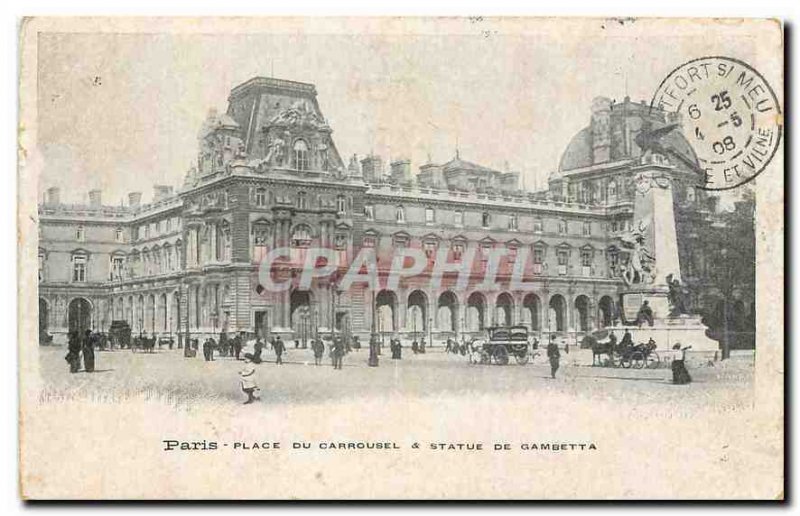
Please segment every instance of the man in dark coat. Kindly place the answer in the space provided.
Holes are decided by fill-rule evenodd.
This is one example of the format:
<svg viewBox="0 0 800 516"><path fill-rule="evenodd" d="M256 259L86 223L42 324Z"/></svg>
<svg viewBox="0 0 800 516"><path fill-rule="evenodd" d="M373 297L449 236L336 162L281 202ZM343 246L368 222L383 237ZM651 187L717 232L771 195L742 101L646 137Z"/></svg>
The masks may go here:
<svg viewBox="0 0 800 516"><path fill-rule="evenodd" d="M322 360L324 353L324 344L320 338L312 339L312 348L315 360L315 365L317 366L321 365Z"/></svg>
<svg viewBox="0 0 800 516"><path fill-rule="evenodd" d="M209 351L209 340L210 339L206 338L203 343L202 347L204 359L205 361L209 361L210 360Z"/></svg>
<svg viewBox="0 0 800 516"><path fill-rule="evenodd" d="M68 353L65 358L69 365L70 369L70 373L77 373L80 367L80 356L82 347L79 335L77 331L74 330L69 332L68 341Z"/></svg>
<svg viewBox="0 0 800 516"><path fill-rule="evenodd" d="M276 354L276 365L283 365L282 356L285 350L285 346L280 336L278 336L274 342L273 347Z"/></svg>
<svg viewBox="0 0 800 516"><path fill-rule="evenodd" d="M341 337L335 337L333 343L333 348L332 352L334 369L342 369L342 365L344 353L344 346Z"/></svg>
<svg viewBox="0 0 800 516"><path fill-rule="evenodd" d="M391 350L392 352L392 358L397 360L402 359L402 345L400 339L392 339L392 346Z"/></svg>
<svg viewBox="0 0 800 516"><path fill-rule="evenodd" d="M236 360L239 360L242 349L242 334L241 332L234 337L232 345L233 350Z"/></svg>
<svg viewBox="0 0 800 516"><path fill-rule="evenodd" d="M261 355L264 347L264 344L260 336L256 338L254 346L254 350L253 357L252 361L257 364L261 363L262 361Z"/></svg>
<svg viewBox="0 0 800 516"><path fill-rule="evenodd" d="M227 332L223 330L219 335L219 347L221 356L229 356L230 352L229 342Z"/></svg>
<svg viewBox="0 0 800 516"><path fill-rule="evenodd" d="M559 368L560 352L557 345L555 341L556 337L555 335L550 335L550 341L547 347L547 355L550 362L551 370L551 378L555 379L556 372Z"/></svg>
<svg viewBox="0 0 800 516"><path fill-rule="evenodd" d="M95 337L88 328L85 333L82 345L84 368L86 372L94 372L95 364L94 348L95 344Z"/></svg>

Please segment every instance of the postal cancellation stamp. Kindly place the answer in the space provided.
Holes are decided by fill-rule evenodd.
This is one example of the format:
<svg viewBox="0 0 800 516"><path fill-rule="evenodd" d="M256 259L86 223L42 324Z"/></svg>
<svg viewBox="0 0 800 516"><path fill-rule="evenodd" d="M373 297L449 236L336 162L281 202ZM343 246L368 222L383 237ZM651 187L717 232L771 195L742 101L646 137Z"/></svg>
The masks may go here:
<svg viewBox="0 0 800 516"><path fill-rule="evenodd" d="M696 169L699 175L700 187L709 190L728 190L752 181L765 169L777 151L782 136L783 118L780 104L774 90L759 72L741 60L722 56L710 56L690 60L676 68L662 81L653 97L651 106L681 116L684 135L693 145L699 165Z"/></svg>

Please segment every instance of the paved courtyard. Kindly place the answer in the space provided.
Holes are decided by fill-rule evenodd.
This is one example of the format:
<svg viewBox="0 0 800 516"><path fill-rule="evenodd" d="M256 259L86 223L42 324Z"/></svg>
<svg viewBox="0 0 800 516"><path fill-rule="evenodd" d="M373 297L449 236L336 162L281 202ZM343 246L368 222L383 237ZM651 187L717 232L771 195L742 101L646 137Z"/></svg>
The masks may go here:
<svg viewBox="0 0 800 516"><path fill-rule="evenodd" d="M752 353L739 354L724 362L690 369L694 382L683 387L670 384L671 371L667 368L641 370L591 366L591 351L581 350L562 355L562 366L555 380L549 378L549 366L543 352L526 365L473 365L463 356L444 353L441 349L434 349L423 355L415 355L404 349L403 360L391 360L389 351L385 348L378 368L367 367L368 350L354 351L345 357L343 370L334 370L326 356L322 366L315 366L311 350L289 348L282 366L276 365L272 351L265 353L265 362L257 366L257 381L262 391L262 403L273 405L285 403L317 403L339 400L394 398L466 397L496 393L500 396L566 396L576 401L598 399L633 406L650 403L666 406L732 408L748 406L752 399L754 358ZM96 352L96 373L70 374L64 358L65 348L43 347L40 351L40 361L45 384L41 397L42 401L82 399L112 402L136 398L159 400L178 406L201 400L228 404L239 403L245 398L239 388L238 372L244 363L229 357L218 357L212 362L203 361L202 354L195 358L184 358L181 350L158 350L153 353L133 353L129 350Z"/></svg>

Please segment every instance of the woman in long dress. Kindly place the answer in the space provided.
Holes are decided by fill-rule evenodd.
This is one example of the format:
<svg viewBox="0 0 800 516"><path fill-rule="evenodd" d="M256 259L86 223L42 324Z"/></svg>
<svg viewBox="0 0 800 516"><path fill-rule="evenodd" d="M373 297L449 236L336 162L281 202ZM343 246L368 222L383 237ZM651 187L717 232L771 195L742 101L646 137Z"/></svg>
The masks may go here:
<svg viewBox="0 0 800 516"><path fill-rule="evenodd" d="M692 347L688 346L684 348L680 348L682 353L681 355L681 359L672 361L673 384L689 384L692 380L685 365L686 351ZM681 345L676 344L676 348Z"/></svg>

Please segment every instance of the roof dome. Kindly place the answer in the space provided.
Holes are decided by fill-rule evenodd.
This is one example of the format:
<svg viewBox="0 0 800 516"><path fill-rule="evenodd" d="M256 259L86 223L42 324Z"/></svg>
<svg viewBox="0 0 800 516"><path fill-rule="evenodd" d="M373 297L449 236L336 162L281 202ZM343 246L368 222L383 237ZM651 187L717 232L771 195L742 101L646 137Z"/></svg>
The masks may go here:
<svg viewBox="0 0 800 516"><path fill-rule="evenodd" d="M559 172L590 166L592 163L591 131L589 125L577 133L570 141L561 157L558 168Z"/></svg>

